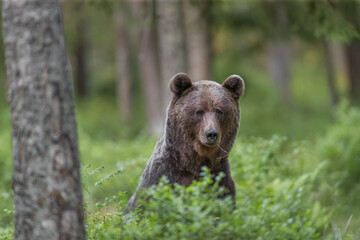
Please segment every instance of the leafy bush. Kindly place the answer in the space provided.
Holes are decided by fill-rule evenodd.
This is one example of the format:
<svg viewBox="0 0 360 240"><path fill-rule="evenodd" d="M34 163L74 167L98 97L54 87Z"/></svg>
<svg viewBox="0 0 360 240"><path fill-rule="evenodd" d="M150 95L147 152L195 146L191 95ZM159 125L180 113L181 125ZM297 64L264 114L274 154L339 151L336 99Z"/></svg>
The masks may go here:
<svg viewBox="0 0 360 240"><path fill-rule="evenodd" d="M251 239L318 239L323 237L329 221L329 216L324 207L314 199L312 192L319 172L323 165L311 173L302 173L293 171L296 167L289 163L285 164L290 158L302 155L297 151L291 151L291 154L283 154L285 138L276 136L269 140L255 139L248 143L238 141L231 157L233 174L237 184L236 208L234 209L230 198L221 199L217 197L225 191L218 186L219 177L213 182L213 177L206 169L202 178L199 182L194 182L188 187L177 185L171 186L163 179L160 184L149 189L145 193L145 200L141 201L143 209L125 216L121 213L125 207L126 202L123 196L113 197L119 201L115 209L111 209L112 204L100 204L107 207L100 209L88 218L87 227L89 239ZM300 159L294 159L293 163L301 164Z"/></svg>
<svg viewBox="0 0 360 240"><path fill-rule="evenodd" d="M104 199L117 193L120 189L129 193L128 198L136 187L137 183L147 159L145 156L149 156L153 149L154 141L148 139L142 138L135 139L131 141L119 140L99 139L90 135L81 128L79 130L79 143L82 166L82 178L85 200L88 201L89 207L92 207L95 203ZM123 174L118 173L123 172Z"/></svg>
<svg viewBox="0 0 360 240"><path fill-rule="evenodd" d="M337 119L337 123L330 128L325 136L319 142L320 155L329 162L327 169L332 182L337 185L346 192L356 189L360 190L359 186L360 178L360 109L353 107L348 107L345 102L338 110L336 115Z"/></svg>
<svg viewBox="0 0 360 240"><path fill-rule="evenodd" d="M8 240L13 239L13 227L10 226L12 222L13 210L11 186L12 159L11 150L12 152L11 142L10 119L9 112L2 111L0 107L0 147L0 209L0 240Z"/></svg>
<svg viewBox="0 0 360 240"><path fill-rule="evenodd" d="M9 111L3 111L0 105L0 130L1 128L0 135L0 167L0 226L4 227L10 224L12 219L12 193L11 189L12 159L11 133L10 128L10 116Z"/></svg>
<svg viewBox="0 0 360 240"><path fill-rule="evenodd" d="M342 103L336 113L336 123L331 126L325 135L318 140L317 151L318 157L328 162L319 182L317 192L322 202L327 205L332 212L335 220L333 223L334 232L344 236L348 235L353 237L353 239L360 239L360 233L359 229L360 223L360 210L359 208L360 194L360 108L349 107L347 103ZM343 231L338 230L338 224Z"/></svg>
<svg viewBox="0 0 360 240"><path fill-rule="evenodd" d="M10 240L14 238L14 229L11 227L4 228L0 227L0 240Z"/></svg>

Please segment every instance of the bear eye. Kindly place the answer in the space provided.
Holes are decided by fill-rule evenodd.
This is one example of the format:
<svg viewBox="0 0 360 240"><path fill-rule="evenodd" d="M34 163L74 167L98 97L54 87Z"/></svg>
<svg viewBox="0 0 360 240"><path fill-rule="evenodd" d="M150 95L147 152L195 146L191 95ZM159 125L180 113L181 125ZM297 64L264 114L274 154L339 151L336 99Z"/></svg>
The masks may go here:
<svg viewBox="0 0 360 240"><path fill-rule="evenodd" d="M202 117L204 115L204 111L202 110L198 110L197 109L196 114L198 117Z"/></svg>
<svg viewBox="0 0 360 240"><path fill-rule="evenodd" d="M223 115L223 112L221 110L217 109L216 110L216 115L219 117Z"/></svg>

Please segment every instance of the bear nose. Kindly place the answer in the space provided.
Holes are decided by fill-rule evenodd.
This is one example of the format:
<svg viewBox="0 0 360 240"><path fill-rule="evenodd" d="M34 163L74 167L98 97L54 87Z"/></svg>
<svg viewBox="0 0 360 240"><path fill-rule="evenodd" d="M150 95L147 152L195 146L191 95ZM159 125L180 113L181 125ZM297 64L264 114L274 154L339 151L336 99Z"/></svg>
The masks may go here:
<svg viewBox="0 0 360 240"><path fill-rule="evenodd" d="M211 130L207 130L205 133L205 135L207 139L209 144L215 144L216 141L218 137L218 131L214 129L209 129Z"/></svg>

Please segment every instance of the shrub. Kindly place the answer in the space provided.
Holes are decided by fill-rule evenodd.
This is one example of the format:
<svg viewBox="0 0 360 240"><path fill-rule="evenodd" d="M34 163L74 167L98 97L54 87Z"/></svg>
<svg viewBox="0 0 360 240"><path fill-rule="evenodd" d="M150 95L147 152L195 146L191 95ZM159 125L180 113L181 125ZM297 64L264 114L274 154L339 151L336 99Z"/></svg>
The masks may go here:
<svg viewBox="0 0 360 240"><path fill-rule="evenodd" d="M121 201L116 210L111 214L106 210L107 214L102 215L97 212L88 218L87 226L89 239L231 239L319 239L328 219L323 207L309 196L311 187L317 173L305 174L292 180L288 179L284 180L276 179L270 182L264 187L259 187L254 192L252 188L240 188L237 194L237 202L235 210L231 198L220 199L217 197L225 191L218 184L220 177L214 179L206 169L201 180L193 183L188 187L177 185L170 185L163 179L158 186L154 186L146 191L144 199L141 203L143 209L125 216L121 213L125 205L125 201Z"/></svg>
<svg viewBox="0 0 360 240"><path fill-rule="evenodd" d="M14 229L11 227L4 228L0 227L0 240L10 240L14 238Z"/></svg>
<svg viewBox="0 0 360 240"><path fill-rule="evenodd" d="M8 225L12 222L12 193L11 189L12 159L11 133L10 124L10 115L9 111L3 111L0 105L0 130L1 128L0 135L0 227L4 227Z"/></svg>
<svg viewBox="0 0 360 240"><path fill-rule="evenodd" d="M360 174L360 109L353 107L348 107L345 102L337 111L336 116L338 122L329 129L324 137L319 140L319 147L320 155L329 162L327 169L329 178L333 185L337 185L346 192L359 188Z"/></svg>

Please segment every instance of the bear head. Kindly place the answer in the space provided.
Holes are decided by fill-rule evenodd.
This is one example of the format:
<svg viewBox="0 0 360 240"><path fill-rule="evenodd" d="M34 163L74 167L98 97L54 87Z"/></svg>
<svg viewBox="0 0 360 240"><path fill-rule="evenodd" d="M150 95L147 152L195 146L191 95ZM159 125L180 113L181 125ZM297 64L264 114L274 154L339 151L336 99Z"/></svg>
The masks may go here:
<svg viewBox="0 0 360 240"><path fill-rule="evenodd" d="M176 144L183 148L183 152L188 152L190 147L194 151L201 157L221 157L221 155L227 155L231 148L236 137L240 119L240 111L238 101L244 90L244 82L242 78L237 75L232 75L227 78L222 85L212 81L205 80L194 82L184 73L178 73L170 80L170 89L173 94L172 100L168 108L167 113L166 138L169 144Z"/></svg>

